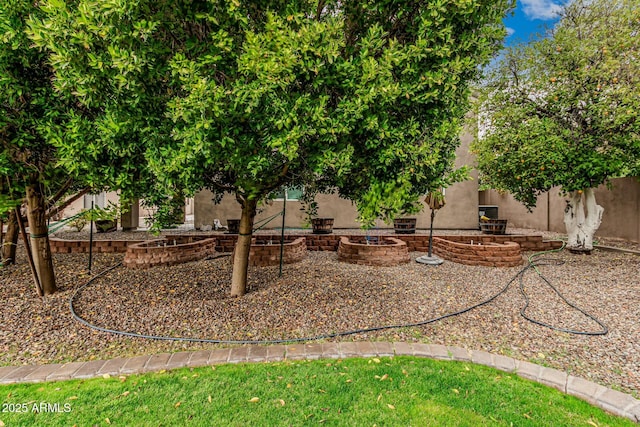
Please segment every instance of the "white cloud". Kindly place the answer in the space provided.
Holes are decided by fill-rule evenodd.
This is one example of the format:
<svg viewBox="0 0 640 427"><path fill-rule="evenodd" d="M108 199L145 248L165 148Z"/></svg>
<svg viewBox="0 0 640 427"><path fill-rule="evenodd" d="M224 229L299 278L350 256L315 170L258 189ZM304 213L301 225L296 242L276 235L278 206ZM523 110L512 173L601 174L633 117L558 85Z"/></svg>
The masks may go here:
<svg viewBox="0 0 640 427"><path fill-rule="evenodd" d="M551 0L522 0L523 10L527 17L531 19L551 20L557 18L560 11L562 11L562 5Z"/></svg>
<svg viewBox="0 0 640 427"><path fill-rule="evenodd" d="M512 35L516 32L515 29L508 27L506 27L507 34L507 38L508 37Z"/></svg>

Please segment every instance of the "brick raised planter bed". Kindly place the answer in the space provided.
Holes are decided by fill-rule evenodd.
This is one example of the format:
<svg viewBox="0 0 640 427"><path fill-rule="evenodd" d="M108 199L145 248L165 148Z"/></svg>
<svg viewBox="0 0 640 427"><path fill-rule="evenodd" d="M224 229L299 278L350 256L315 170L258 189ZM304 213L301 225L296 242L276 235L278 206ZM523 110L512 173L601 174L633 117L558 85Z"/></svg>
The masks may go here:
<svg viewBox="0 0 640 427"><path fill-rule="evenodd" d="M204 236L170 236L165 238L156 239L130 245L127 247L123 265L129 268L147 268L164 265L173 265L202 259L215 253L216 239Z"/></svg>
<svg viewBox="0 0 640 427"><path fill-rule="evenodd" d="M89 253L89 240L68 240L51 237L49 239L52 253ZM140 243L143 241L137 240L93 240L93 253L125 253L128 245Z"/></svg>
<svg viewBox="0 0 640 427"><path fill-rule="evenodd" d="M410 261L409 251L406 243L399 239L392 237L375 236L382 241L375 241L368 244L365 236L341 236L338 251L338 257L339 261L347 262L357 264L377 266L394 266L407 263Z"/></svg>
<svg viewBox="0 0 640 427"><path fill-rule="evenodd" d="M558 241L546 241L539 235L450 235L434 237L434 241L444 240L465 245L469 244L471 240L482 243L486 246L492 243L503 245L507 242L514 242L519 244L522 251L540 251L560 248L562 243ZM349 236L332 234L320 235L307 234L303 235L289 235L285 236L287 243L300 238L305 238L306 249L313 251L337 251L342 238L355 242L359 239L365 239L362 235ZM50 237L51 249L53 253L89 253L89 240L66 240ZM125 253L128 246L137 244L142 241L124 240L93 240L93 253ZM233 252L238 235L215 233L195 236L191 236L202 240L211 238L215 240L216 250L220 252ZM408 252L421 252L426 253L428 249L428 235L415 235L398 235L392 238L405 243ZM277 249L276 255L263 253L257 256L275 256L279 264L279 243L280 236L261 236L256 237L262 240L272 240ZM434 252L446 259L439 251L438 244L434 243ZM443 250L447 250L455 245L441 245ZM273 247L266 251L276 251ZM478 258L478 262L488 262ZM170 235L171 244L174 237ZM275 265L266 263L261 265ZM284 261L287 262L287 254ZM515 266L515 259L509 261L513 261Z"/></svg>
<svg viewBox="0 0 640 427"><path fill-rule="evenodd" d="M268 266L279 265L280 261L280 253L281 249L280 240L280 236L257 236L252 241L249 256L249 265L254 266ZM306 237L289 236L285 236L283 248L283 263L288 264L302 261L306 256L307 252Z"/></svg>
<svg viewBox="0 0 640 427"><path fill-rule="evenodd" d="M511 267L523 265L523 261L520 244L514 242L506 241L502 243L474 241L470 240L457 242L437 237L433 237L433 252L437 255L447 260L463 264L496 267Z"/></svg>

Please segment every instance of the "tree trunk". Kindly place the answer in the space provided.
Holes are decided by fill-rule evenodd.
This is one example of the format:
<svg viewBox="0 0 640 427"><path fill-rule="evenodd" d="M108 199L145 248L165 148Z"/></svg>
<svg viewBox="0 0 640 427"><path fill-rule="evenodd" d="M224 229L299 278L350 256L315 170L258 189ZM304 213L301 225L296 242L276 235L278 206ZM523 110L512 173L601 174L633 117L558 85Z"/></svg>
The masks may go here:
<svg viewBox="0 0 640 427"><path fill-rule="evenodd" d="M36 271L42 289L45 295L49 295L55 293L57 289L55 281L55 277L48 235L46 208L46 202L38 183L32 183L26 188L27 204L27 218L28 222L31 246L31 250Z"/></svg>
<svg viewBox="0 0 640 427"><path fill-rule="evenodd" d="M4 240L2 248L2 261L4 265L9 265L15 263L16 253L17 244L19 235L19 229L15 212L15 210L11 210L9 214L7 225L7 231Z"/></svg>
<svg viewBox="0 0 640 427"><path fill-rule="evenodd" d="M248 260L252 237L253 227L256 211L257 204L255 200L249 200L245 199L242 203L242 211L238 237L234 253L232 282L231 291L231 296L242 296L246 293L247 283Z"/></svg>
<svg viewBox="0 0 640 427"><path fill-rule="evenodd" d="M581 252L590 252L593 248L593 239L594 235L601 223L604 208L596 203L594 191L591 187L584 191L584 201L582 191L574 191L569 194L569 200L566 200L566 204L564 216L564 221L568 236L568 242L567 247L571 250Z"/></svg>

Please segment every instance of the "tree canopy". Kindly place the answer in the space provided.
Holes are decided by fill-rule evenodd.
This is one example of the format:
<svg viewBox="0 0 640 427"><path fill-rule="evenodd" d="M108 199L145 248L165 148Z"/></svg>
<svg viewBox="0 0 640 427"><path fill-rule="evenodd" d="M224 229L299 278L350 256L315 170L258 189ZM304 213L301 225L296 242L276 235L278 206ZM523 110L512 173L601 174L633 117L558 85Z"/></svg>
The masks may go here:
<svg viewBox="0 0 640 427"><path fill-rule="evenodd" d="M44 0L40 6L47 16L32 20L30 36L35 44L49 50L56 91L73 94L88 111L74 116L64 132L52 136L67 167L95 179L125 187L142 178L140 170L145 168L159 180L159 194L177 189L194 191L207 187L219 196L226 192L234 193L244 210L239 247L251 233L256 204L284 185L321 184L356 202L363 221L392 216L411 208L422 194L461 177L452 169L462 118L467 108L468 84L499 47L505 33L501 19L510 5L509 0L403 1L270 1Z"/></svg>
<svg viewBox="0 0 640 427"><path fill-rule="evenodd" d="M51 84L53 73L46 53L33 47L25 32L29 16L37 16L38 12L31 1L11 0L0 4L0 215L14 209L12 217L17 222L16 215L21 215L17 208L26 201L28 222L31 238L32 251L35 267L34 276L38 285L38 292L47 294L55 292L56 288L47 235L47 218L51 214L53 206L73 190L80 191L79 184L56 164L59 159L57 149L46 139L49 132L62 126L70 109L74 108L73 100L56 93ZM14 258L16 240L12 239L13 254L9 258ZM16 238L17 233L7 233ZM9 228L16 225L10 222Z"/></svg>
<svg viewBox="0 0 640 427"><path fill-rule="evenodd" d="M640 154L640 121L637 116L640 105L640 5L634 0L575 0L565 7L560 21L546 38L508 50L488 77L478 102L478 115L481 128L474 146L483 183L487 187L508 191L530 209L535 206L538 195L558 185L565 193L582 192L608 182L612 178L638 174Z"/></svg>
<svg viewBox="0 0 640 427"><path fill-rule="evenodd" d="M33 8L28 1L10 1L0 7L0 88L0 166L2 195L0 210L7 211L20 204L25 195L25 186L33 179L45 182L54 178L57 172L55 164L57 158L55 148L49 145L44 137L44 132L48 127L58 125L60 116L66 109L64 104L54 92L51 86L52 72L46 63L48 57L42 52L30 48L30 42L25 32L25 22Z"/></svg>
<svg viewBox="0 0 640 427"><path fill-rule="evenodd" d="M66 167L94 176L102 183L107 176L119 186L139 178L140 158L134 155L141 150L154 171L168 183L189 188L238 192L244 197L260 197L288 182L316 181L317 175L329 171L345 195L368 207L366 216L379 216L383 208L398 205L399 195L417 197L450 172L459 129L457 122L465 110L468 80L476 76L478 64L486 63L505 34L500 21L508 5L503 1L428 2L424 4L375 2L288 2L46 1L41 4L48 17L34 22L31 39L52 52L51 62L56 71L55 88L75 94L87 108L95 108L90 127L80 116L68 127L71 134L91 133L91 143L61 135L57 141Z"/></svg>

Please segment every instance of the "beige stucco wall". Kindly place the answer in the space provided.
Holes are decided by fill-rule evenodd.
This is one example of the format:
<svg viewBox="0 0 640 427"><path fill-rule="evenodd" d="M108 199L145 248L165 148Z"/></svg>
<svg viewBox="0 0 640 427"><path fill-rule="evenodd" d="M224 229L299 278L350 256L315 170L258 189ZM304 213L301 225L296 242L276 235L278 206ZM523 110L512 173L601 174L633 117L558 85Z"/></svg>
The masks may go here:
<svg viewBox="0 0 640 427"><path fill-rule="evenodd" d="M142 206L140 201L137 209L133 209L132 213L138 217L138 221L132 220L131 224L121 218L121 225L125 226L144 227L148 226L144 223L144 218L151 216L152 211ZM63 213L63 217L69 217L74 215L84 208L84 197L81 197L66 208ZM114 204L119 204L119 196L117 192L107 192L105 195L105 206L108 206L110 202ZM186 203L186 214L192 214L193 208L193 204L192 199L188 199Z"/></svg>
<svg viewBox="0 0 640 427"><path fill-rule="evenodd" d="M68 217L73 215L79 212L84 208L84 197L80 197L80 198L76 200L64 210L64 217ZM109 202L116 204L119 202L119 195L115 192L107 192L105 195L105 206L108 206Z"/></svg>
<svg viewBox="0 0 640 427"><path fill-rule="evenodd" d="M434 223L435 228L467 229L478 229L478 190L477 173L472 171L473 180L455 184L446 190L446 204L437 214ZM227 219L240 218L241 210L234 196L227 194L219 205L212 204L212 192L205 190L196 194L194 200L194 226L199 229L202 225L212 225L216 217L224 226ZM351 201L340 198L336 195L319 195L316 199L319 205L318 217L329 217L334 218L334 228L359 228L361 224L356 221L357 212L355 207ZM298 228L304 226L304 213L301 209L301 203L294 201L287 201L286 208L286 220L285 227ZM457 152L457 166L473 163L473 157L468 148L472 138L470 134L463 134L462 143ZM256 218L256 223L282 211L283 201L273 201L271 205L263 206ZM430 221L430 210L425 204L425 209L420 214L416 215L418 228L428 228ZM268 224L267 228L277 228L281 226L282 218L278 218ZM376 226L380 228L390 228L394 226L378 221Z"/></svg>
<svg viewBox="0 0 640 427"><path fill-rule="evenodd" d="M597 188L595 192L596 202L605 208L602 223L595 237L612 237L625 239L633 241L640 241L640 182L635 178L621 178L612 180L613 187L609 189L604 185ZM500 194L493 190L481 192L480 203L488 205L497 205L499 209L499 216L504 219L508 219L510 225L517 227L533 228L552 231L565 232L565 227L563 221L563 215L566 204L565 200L560 193L559 189L553 189L549 192L539 196L536 208L530 213L509 194Z"/></svg>

